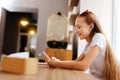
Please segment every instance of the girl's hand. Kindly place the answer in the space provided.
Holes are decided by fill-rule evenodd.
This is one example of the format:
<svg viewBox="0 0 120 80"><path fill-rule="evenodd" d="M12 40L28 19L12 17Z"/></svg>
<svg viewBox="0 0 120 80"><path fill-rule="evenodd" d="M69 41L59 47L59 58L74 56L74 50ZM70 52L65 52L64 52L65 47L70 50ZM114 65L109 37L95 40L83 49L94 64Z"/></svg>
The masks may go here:
<svg viewBox="0 0 120 80"><path fill-rule="evenodd" d="M49 66L49 67L54 68L55 68L54 63L54 61L52 60L48 60L47 63Z"/></svg>
<svg viewBox="0 0 120 80"><path fill-rule="evenodd" d="M60 61L60 60L55 57L52 57L51 59L47 61L48 65L51 67L56 67L56 63Z"/></svg>
<svg viewBox="0 0 120 80"><path fill-rule="evenodd" d="M58 58L54 57L50 58L54 61L60 61Z"/></svg>

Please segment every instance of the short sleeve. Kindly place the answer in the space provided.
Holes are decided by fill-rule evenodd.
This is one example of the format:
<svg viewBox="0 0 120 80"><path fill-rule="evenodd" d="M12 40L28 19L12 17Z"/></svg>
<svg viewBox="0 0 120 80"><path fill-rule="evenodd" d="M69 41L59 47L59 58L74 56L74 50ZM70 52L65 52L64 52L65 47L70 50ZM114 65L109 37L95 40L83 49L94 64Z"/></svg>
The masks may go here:
<svg viewBox="0 0 120 80"><path fill-rule="evenodd" d="M96 45L102 49L104 49L104 48L106 45L106 40L103 34L99 33L98 33L94 35L92 41L90 45L91 47Z"/></svg>

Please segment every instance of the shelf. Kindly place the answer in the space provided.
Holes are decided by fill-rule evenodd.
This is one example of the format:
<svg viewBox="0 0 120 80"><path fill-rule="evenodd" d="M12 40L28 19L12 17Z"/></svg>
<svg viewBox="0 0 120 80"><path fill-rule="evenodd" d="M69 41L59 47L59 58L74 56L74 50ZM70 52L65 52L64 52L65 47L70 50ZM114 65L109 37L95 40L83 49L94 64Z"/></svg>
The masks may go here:
<svg viewBox="0 0 120 80"><path fill-rule="evenodd" d="M69 8L68 6L68 11L72 11L75 6L78 6L79 0L71 0L70 3Z"/></svg>

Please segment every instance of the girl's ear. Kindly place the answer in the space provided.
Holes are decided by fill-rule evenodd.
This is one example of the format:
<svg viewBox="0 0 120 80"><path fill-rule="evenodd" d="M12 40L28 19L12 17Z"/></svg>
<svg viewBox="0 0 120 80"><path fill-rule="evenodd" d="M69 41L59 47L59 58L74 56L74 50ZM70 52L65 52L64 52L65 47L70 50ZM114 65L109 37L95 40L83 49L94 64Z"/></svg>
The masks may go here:
<svg viewBox="0 0 120 80"><path fill-rule="evenodd" d="M92 22L90 25L90 29L91 31L94 27L94 24Z"/></svg>

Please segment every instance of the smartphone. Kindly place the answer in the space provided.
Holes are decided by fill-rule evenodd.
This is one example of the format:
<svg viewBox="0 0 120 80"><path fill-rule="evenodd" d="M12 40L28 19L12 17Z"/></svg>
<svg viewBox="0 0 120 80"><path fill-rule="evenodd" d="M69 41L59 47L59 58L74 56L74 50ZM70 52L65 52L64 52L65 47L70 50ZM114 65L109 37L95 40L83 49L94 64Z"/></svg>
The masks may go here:
<svg viewBox="0 0 120 80"><path fill-rule="evenodd" d="M50 60L50 58L46 53L44 50L43 53L45 55L48 60Z"/></svg>

